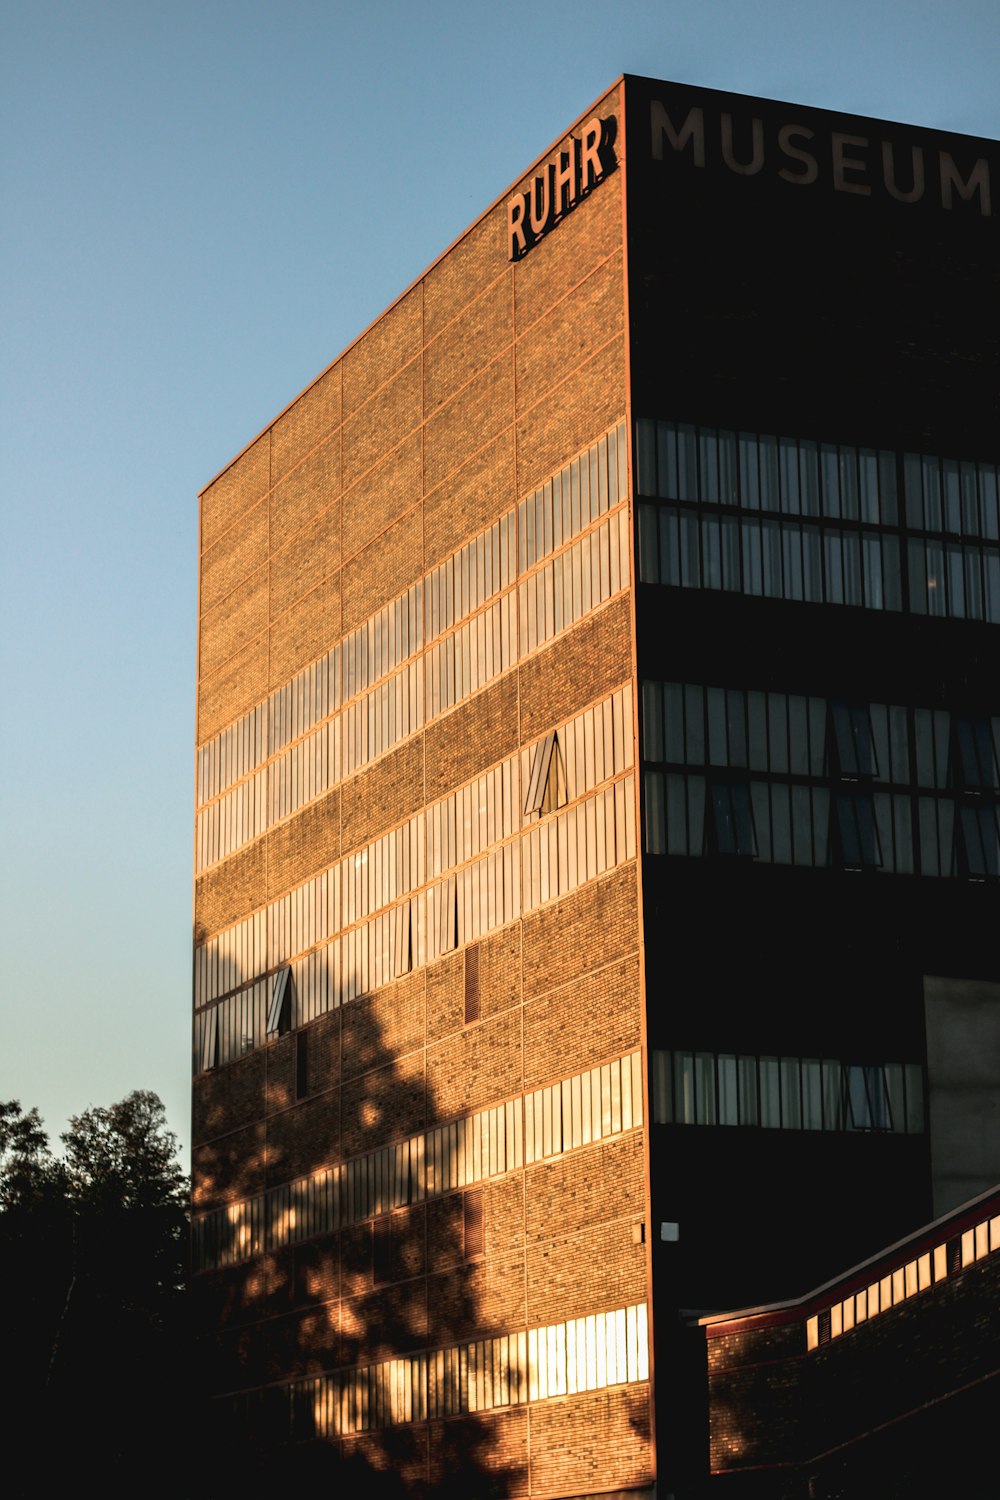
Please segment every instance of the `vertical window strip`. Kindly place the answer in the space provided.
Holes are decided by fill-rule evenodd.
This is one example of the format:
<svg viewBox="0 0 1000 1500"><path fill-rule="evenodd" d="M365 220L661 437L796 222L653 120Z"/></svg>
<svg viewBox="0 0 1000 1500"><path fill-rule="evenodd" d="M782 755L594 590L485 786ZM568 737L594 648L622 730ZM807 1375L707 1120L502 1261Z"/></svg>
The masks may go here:
<svg viewBox="0 0 1000 1500"><path fill-rule="evenodd" d="M468 1188L540 1160L643 1125L641 1054L636 1051L530 1094L517 1097L283 1185L264 1194L193 1219L193 1270L198 1273L241 1261L265 1250L295 1243L454 1191ZM549 1122L547 1135L535 1134L539 1096L548 1098ZM554 1136L552 1118L559 1122Z"/></svg>

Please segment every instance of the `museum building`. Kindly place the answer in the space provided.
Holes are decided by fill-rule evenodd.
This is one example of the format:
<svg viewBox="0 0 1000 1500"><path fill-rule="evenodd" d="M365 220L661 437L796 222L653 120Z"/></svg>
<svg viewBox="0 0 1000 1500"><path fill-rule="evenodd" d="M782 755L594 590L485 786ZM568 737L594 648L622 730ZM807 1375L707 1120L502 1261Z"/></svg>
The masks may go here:
<svg viewBox="0 0 1000 1500"><path fill-rule="evenodd" d="M993 657L1000 614L997 143L625 76L201 493L194 920L193 1278L204 1373L218 1430L282 1469L322 1460L376 1489L553 1497L694 1492L710 1466L703 1336L690 1314L763 1304L819 1284L1000 1181L1000 1145L976 1126L1000 1095L984 1059L1000 1038L1000 978L993 924L1000 870L1000 697Z"/></svg>

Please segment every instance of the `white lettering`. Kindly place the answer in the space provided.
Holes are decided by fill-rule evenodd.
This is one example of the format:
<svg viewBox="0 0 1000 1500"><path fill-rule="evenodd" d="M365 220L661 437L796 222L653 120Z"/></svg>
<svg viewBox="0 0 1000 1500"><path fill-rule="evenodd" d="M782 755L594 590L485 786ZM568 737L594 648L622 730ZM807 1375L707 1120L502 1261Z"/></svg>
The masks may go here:
<svg viewBox="0 0 1000 1500"><path fill-rule="evenodd" d="M654 160L663 160L663 142L665 137L675 152L684 150L690 140L693 144L694 163L701 168L705 166L705 146L704 115L701 107L694 107L690 110L680 131L675 130L664 105L657 100L651 103L651 132L652 152Z"/></svg>
<svg viewBox="0 0 1000 1500"><path fill-rule="evenodd" d="M730 170L740 175L756 175L764 166L764 145L763 122L755 116L752 120L752 160L748 163L740 162L736 159L733 148L733 123L731 114L723 112L721 119L721 145L723 161Z"/></svg>
<svg viewBox="0 0 1000 1500"><path fill-rule="evenodd" d="M815 182L818 176L818 165L816 159L809 153L791 144L794 136L806 140L812 140L814 133L806 127L796 124L788 124L779 129L778 140L779 148L789 158L803 164L805 171L794 172L786 168L780 169L778 175L784 180L797 185L809 185Z"/></svg>
<svg viewBox="0 0 1000 1500"><path fill-rule="evenodd" d="M892 143L888 141L882 141L881 145L883 168L883 179L886 190L890 197L900 202L909 203L919 201L925 190L924 156L922 148L915 146L911 148L911 187L906 192L899 188L895 176L894 151Z"/></svg>
<svg viewBox="0 0 1000 1500"><path fill-rule="evenodd" d="M848 192L870 197L871 189L870 184L849 180L846 174L850 172L863 172L867 170L867 164L862 158L846 156L846 147L868 148L868 138L836 132L832 132L833 185L836 191Z"/></svg>
<svg viewBox="0 0 1000 1500"><path fill-rule="evenodd" d="M964 183L949 152L941 152L939 158L942 207L949 211L953 205L952 189L957 190L960 200L970 202L975 193L979 194L982 216L991 216L989 167L986 159L979 157Z"/></svg>

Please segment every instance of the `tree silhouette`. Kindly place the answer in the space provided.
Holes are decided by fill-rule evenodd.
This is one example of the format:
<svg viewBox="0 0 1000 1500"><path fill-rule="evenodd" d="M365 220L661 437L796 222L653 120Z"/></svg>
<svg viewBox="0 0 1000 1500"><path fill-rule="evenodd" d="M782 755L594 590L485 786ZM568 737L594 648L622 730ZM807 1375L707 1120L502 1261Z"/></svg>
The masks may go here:
<svg viewBox="0 0 1000 1500"><path fill-rule="evenodd" d="M238 1264L193 1277L194 1319L202 1334L195 1364L204 1377L202 1494L213 1497L315 1480L379 1500L426 1494L489 1497L522 1492L524 1478L503 1462L491 1418L468 1415L409 1422L339 1436L323 1430L305 1384L298 1399L289 1399L288 1383L507 1331L509 1324L482 1304L483 1249L469 1242L463 1192L451 1191L293 1243L267 1246ZM464 956L459 952L429 970L420 969L387 990L362 997L195 1082L195 1209L218 1207L432 1128L446 1119L415 1060L425 1042L424 1007L442 1004L442 987L454 989L457 1028L460 1032ZM401 1041L399 1017L412 1010L421 1016L410 1038ZM489 1200L491 1183L474 1190ZM302 1078L302 1045L309 1058Z"/></svg>
<svg viewBox="0 0 1000 1500"><path fill-rule="evenodd" d="M110 1108L92 1108L73 1118L63 1137L65 1158L53 1158L37 1109L24 1112L16 1101L0 1105L0 1262L8 1290L5 1344L11 1383L7 1416L30 1465L20 1478L8 1474L12 1495L33 1494L89 1479L106 1494L131 1493L141 1473L143 1489L154 1494L172 1492L181 1467L180 1435L187 1430L183 1284L186 1238L185 1180L176 1163L176 1140L166 1126L164 1108L155 1094L138 1090Z"/></svg>

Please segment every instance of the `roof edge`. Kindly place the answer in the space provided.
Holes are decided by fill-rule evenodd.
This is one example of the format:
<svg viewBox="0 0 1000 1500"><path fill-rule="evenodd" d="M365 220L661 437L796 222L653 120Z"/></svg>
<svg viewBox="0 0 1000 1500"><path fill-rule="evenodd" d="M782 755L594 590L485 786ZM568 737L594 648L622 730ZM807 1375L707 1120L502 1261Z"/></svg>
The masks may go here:
<svg viewBox="0 0 1000 1500"><path fill-rule="evenodd" d="M463 231L458 235L374 318L304 387L271 419L197 492L199 500L231 468L306 394L326 376L340 360L364 338L368 332L412 292L417 285L511 194L513 188L546 159L572 130L583 123L609 94L626 82L628 75L623 73L618 76L554 138L552 142L489 203Z"/></svg>

